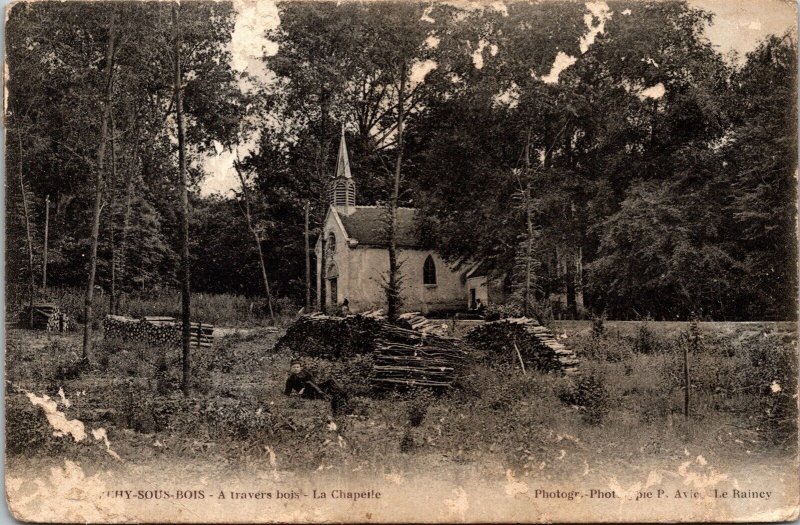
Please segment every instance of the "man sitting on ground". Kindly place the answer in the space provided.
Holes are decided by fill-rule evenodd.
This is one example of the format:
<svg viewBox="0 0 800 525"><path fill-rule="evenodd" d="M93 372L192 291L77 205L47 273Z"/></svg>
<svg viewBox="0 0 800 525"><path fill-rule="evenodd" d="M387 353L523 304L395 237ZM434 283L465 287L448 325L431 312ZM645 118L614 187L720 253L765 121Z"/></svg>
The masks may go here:
<svg viewBox="0 0 800 525"><path fill-rule="evenodd" d="M295 393L304 399L316 399L325 398L326 396L314 382L313 376L303 368L300 360L292 360L290 366L290 374L287 379L284 391L285 395L292 395Z"/></svg>

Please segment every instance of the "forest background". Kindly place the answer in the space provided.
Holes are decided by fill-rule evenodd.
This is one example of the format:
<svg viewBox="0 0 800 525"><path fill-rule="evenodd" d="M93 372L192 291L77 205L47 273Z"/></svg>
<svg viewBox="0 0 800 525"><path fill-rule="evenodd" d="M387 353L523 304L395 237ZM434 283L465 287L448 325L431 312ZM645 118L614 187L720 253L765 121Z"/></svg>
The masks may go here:
<svg viewBox="0 0 800 525"><path fill-rule="evenodd" d="M420 207L423 238L451 260L484 260L511 289L518 280L519 257L533 257L540 269L537 287L542 297L567 286L547 269L558 261L582 260L585 304L590 311L616 318L684 319L696 314L719 320L792 320L796 314L796 33L770 35L745 57L722 55L706 36L713 14L683 2L520 2L467 7L438 3L279 2L280 23L266 35L278 47L263 53L269 83L234 66L229 46L238 10L226 3L182 3L179 10L189 193L191 291L262 297L264 288L254 232L259 240L271 293L288 311L308 301L305 236L306 216L312 247L327 205L326 186L335 169L336 148L344 125L360 205L389 202L397 159L402 159L400 205ZM6 275L8 303L22 303L32 273L41 299L58 290L86 287L95 197L101 195L96 283L114 302L178 288L181 239L180 182L174 78L175 27L169 3L16 3L7 21L6 180ZM199 187L208 174L206 155L226 150L235 155L242 184L234 195L202 195ZM398 146L398 107L403 109L405 134ZM406 84L405 104L398 104L400 79ZM524 253L530 239L536 253Z"/></svg>

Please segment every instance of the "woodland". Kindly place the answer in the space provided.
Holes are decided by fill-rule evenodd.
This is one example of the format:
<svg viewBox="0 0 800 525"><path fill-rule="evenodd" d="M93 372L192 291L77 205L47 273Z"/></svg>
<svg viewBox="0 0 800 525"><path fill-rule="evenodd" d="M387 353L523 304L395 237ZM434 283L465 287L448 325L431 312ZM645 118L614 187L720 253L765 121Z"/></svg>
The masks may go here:
<svg viewBox="0 0 800 525"><path fill-rule="evenodd" d="M228 46L237 19L236 5L227 2L167 3L131 2L43 2L15 3L7 20L6 193L6 284L10 304L47 297L47 289L70 288L103 292L112 312L119 297L173 290L269 297L268 308L315 307L313 245L328 203L326 187L334 172L339 138L344 126L359 203L418 207L423 237L451 261L483 260L514 297L525 273L528 287L539 298L564 290L572 277L553 279L555 261L582 262L584 302L589 312L613 318L748 320L794 320L797 264L795 232L796 106L796 34L771 35L745 56L722 55L704 32L715 16L684 2L518 2L475 8L438 3L394 2L279 2L280 24L266 35L278 48L263 55L269 82L234 68ZM201 195L206 155L226 150L237 153L238 190L224 195Z"/></svg>

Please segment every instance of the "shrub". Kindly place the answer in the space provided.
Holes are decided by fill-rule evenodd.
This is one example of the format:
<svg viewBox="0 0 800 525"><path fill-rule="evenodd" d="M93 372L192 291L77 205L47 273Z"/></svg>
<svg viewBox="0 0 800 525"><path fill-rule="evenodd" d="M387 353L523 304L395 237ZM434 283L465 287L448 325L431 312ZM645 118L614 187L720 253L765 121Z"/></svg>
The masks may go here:
<svg viewBox="0 0 800 525"><path fill-rule="evenodd" d="M796 348L796 342L781 343L775 338L766 336L753 338L748 345L753 385L758 397L759 421L770 441L774 443L784 443L797 435L797 401L795 397L797 389L798 366Z"/></svg>
<svg viewBox="0 0 800 525"><path fill-rule="evenodd" d="M600 424L608 413L610 409L611 401L609 394L601 377L595 373L589 373L578 378L574 386L563 391L559 396L563 403L584 408L584 418L587 423L594 425Z"/></svg>
<svg viewBox="0 0 800 525"><path fill-rule="evenodd" d="M655 353L662 350L662 344L656 333L651 327L649 318L645 318L639 325L637 331L634 342L633 350L638 353L649 354Z"/></svg>
<svg viewBox="0 0 800 525"><path fill-rule="evenodd" d="M345 391L351 395L369 395L372 391L370 380L374 358L369 354L353 355L347 359L331 360L319 358L308 358L304 359L306 367L316 379L318 386L322 381L333 379Z"/></svg>
<svg viewBox="0 0 800 525"><path fill-rule="evenodd" d="M412 427L417 427L421 426L427 414L429 406L434 400L434 394L428 389L415 389L412 394L412 399L408 407L408 413L409 425Z"/></svg>
<svg viewBox="0 0 800 525"><path fill-rule="evenodd" d="M223 398L212 400L202 409L202 416L208 428L209 436L212 440L230 438L243 441L251 440L262 442L269 438L274 432L273 427L273 418L271 413L253 403L240 400Z"/></svg>
<svg viewBox="0 0 800 525"><path fill-rule="evenodd" d="M592 336L595 338L599 338L605 336L605 328L604 324L605 318L604 314L600 316L592 316Z"/></svg>
<svg viewBox="0 0 800 525"><path fill-rule="evenodd" d="M32 405L28 399L20 393L6 396L6 449L9 454L24 454L29 456L40 453L49 455L62 452L67 444L66 439L53 436L53 430L48 423L43 411L40 407Z"/></svg>

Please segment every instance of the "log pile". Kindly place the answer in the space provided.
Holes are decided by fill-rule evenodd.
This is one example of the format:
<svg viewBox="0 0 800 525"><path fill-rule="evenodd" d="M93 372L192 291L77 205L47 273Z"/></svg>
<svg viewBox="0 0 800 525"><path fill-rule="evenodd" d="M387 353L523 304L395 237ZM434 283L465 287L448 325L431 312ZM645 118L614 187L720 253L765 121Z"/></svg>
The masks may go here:
<svg viewBox="0 0 800 525"><path fill-rule="evenodd" d="M485 323L474 328L467 336L467 340L478 348L485 350L491 355L502 355L513 361L520 359L524 362L526 367L530 367L549 372L558 371L568 375L574 375L578 373L579 360L574 352L568 349L557 340L552 331L532 319L523 317L505 319Z"/></svg>
<svg viewBox="0 0 800 525"><path fill-rule="evenodd" d="M158 317L154 316L135 319L122 316L107 315L103 323L104 336L108 338L119 338L125 340L135 340L161 346L180 346L182 342L182 322L171 317ZM214 325L194 322L190 324L191 328L190 345L194 347L203 347L207 348L212 346L214 337Z"/></svg>
<svg viewBox="0 0 800 525"><path fill-rule="evenodd" d="M70 331L75 329L75 324L73 320L61 311L57 305L49 304L33 304L33 328L50 332L61 332ZM31 307L28 305L23 308L18 319L22 327L29 327Z"/></svg>
<svg viewBox="0 0 800 525"><path fill-rule="evenodd" d="M462 367L468 359L468 353L460 340L394 326L384 322L377 337L371 380L376 386L385 387L395 386L449 388L457 377Z"/></svg>
<svg viewBox="0 0 800 525"><path fill-rule="evenodd" d="M393 325L376 312L341 317L334 317L322 314L311 314L303 316L290 327L276 345L276 352L286 351L298 355L336 359L348 358L358 354L369 354L374 357L370 380L376 386L384 387L403 386L417 386L447 388L452 384L469 355L461 340Z"/></svg>
<svg viewBox="0 0 800 525"><path fill-rule="evenodd" d="M366 316L358 314L345 317L334 317L319 313L314 313L302 316L290 326L276 344L274 351L332 359L346 358L355 355L372 352L374 348L374 341L381 322L380 318Z"/></svg>
<svg viewBox="0 0 800 525"><path fill-rule="evenodd" d="M440 336L448 336L448 326L441 321L435 322L428 319L418 312L411 312L399 315L396 325L410 329L425 333L434 334Z"/></svg>

